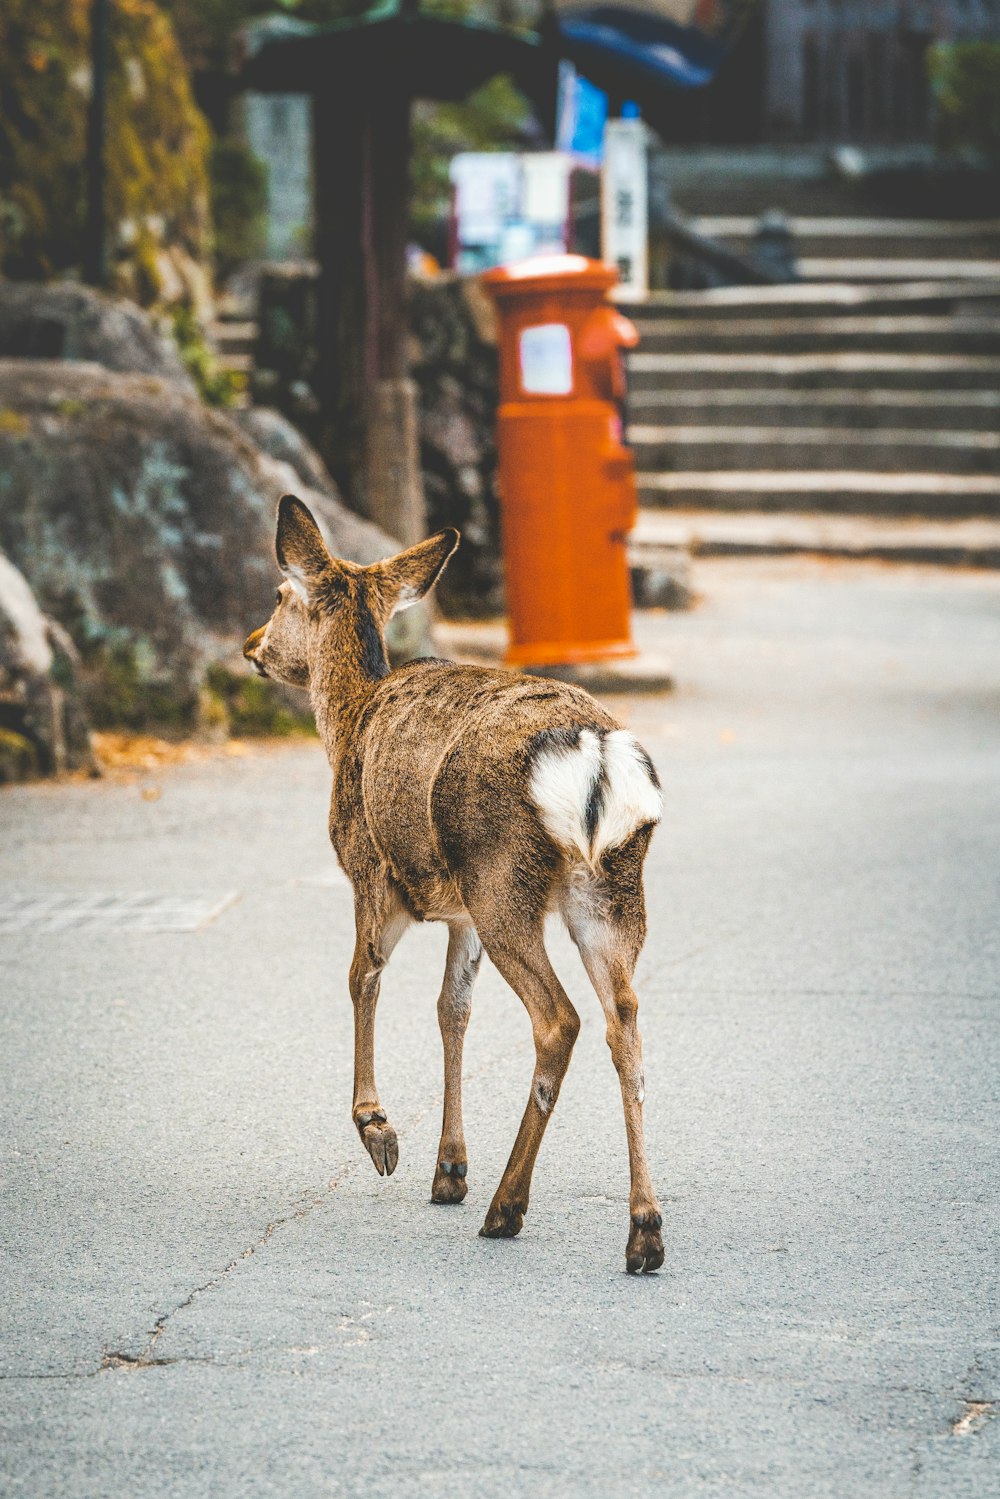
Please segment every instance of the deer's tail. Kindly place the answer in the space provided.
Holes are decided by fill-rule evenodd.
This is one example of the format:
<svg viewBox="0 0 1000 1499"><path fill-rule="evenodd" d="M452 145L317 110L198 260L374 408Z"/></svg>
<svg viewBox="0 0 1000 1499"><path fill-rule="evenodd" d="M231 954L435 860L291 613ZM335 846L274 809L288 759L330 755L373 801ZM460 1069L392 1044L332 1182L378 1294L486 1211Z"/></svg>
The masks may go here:
<svg viewBox="0 0 1000 1499"><path fill-rule="evenodd" d="M603 854L625 843L639 828L658 823L662 814L662 797L653 763L633 735L624 730L553 728L535 736L529 776L529 791L546 831L560 849L596 868Z"/></svg>

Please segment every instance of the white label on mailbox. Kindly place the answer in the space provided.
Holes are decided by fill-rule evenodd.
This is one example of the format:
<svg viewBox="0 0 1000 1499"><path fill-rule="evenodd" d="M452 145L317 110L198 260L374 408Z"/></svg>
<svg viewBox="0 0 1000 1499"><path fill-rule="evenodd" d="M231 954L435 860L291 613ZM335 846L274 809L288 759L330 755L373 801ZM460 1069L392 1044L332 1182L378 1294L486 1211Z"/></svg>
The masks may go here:
<svg viewBox="0 0 1000 1499"><path fill-rule="evenodd" d="M529 327L520 332L519 351L522 390L528 394L566 395L571 393L573 384L572 349L569 329L565 324L551 323Z"/></svg>

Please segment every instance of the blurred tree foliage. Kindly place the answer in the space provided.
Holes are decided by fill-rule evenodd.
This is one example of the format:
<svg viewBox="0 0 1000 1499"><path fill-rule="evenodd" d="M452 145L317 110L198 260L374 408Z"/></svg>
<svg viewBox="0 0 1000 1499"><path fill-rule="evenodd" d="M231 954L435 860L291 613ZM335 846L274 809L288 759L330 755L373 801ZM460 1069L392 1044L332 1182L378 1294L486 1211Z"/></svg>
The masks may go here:
<svg viewBox="0 0 1000 1499"><path fill-rule="evenodd" d="M971 150L996 163L1000 163L1000 42L980 41L938 45L931 49L929 56L930 77L937 107L936 130L939 145L948 150Z"/></svg>
<svg viewBox="0 0 1000 1499"><path fill-rule="evenodd" d="M111 10L108 116L108 206L112 258L120 284L146 303L184 283L186 270L205 258L210 244L207 127L193 100L187 72L168 16L150 0L115 0ZM91 87L88 0L4 0L0 8L0 271L11 276L44 278L79 266L85 207L83 171L87 105Z"/></svg>
<svg viewBox="0 0 1000 1499"><path fill-rule="evenodd" d="M373 9L373 0L145 0L111 0L107 175L110 253L116 284L144 303L197 301L205 292L196 272L211 256L213 214L217 263L223 273L261 246L266 193L264 169L228 127L234 80L231 64L232 37L244 23L280 8L315 22ZM46 279L78 268L82 257L86 115L90 91L89 0L0 0L0 275ZM449 199L448 160L456 151L517 145L531 121L530 107L508 79L497 77L461 104L419 104L415 112L412 177L414 233L439 254ZM424 0L440 13L514 21L524 7L506 0ZM199 103L208 114L217 139L214 145Z"/></svg>
<svg viewBox="0 0 1000 1499"><path fill-rule="evenodd" d="M458 151L496 149L521 145L532 120L530 106L508 77L497 77L459 104L418 103L414 113L411 177L413 236L439 256L446 248L446 223L450 199L448 168L450 157ZM281 9L305 21L320 22L373 10L379 0L163 0L194 76L196 95L219 130L230 98L226 82L233 36L241 26L261 15ZM251 171L233 155L217 156L213 163L213 188L219 257L224 270L241 238L256 238L249 205L240 231L231 233L223 223L221 202L232 203L238 192L237 177L248 195L252 194ZM476 16L516 24L537 20L537 0L423 0L424 8L458 19Z"/></svg>
<svg viewBox="0 0 1000 1499"><path fill-rule="evenodd" d="M210 159L211 194L216 269L224 277L244 260L260 257L266 244L268 171L266 165L256 157L242 140L231 136L213 141Z"/></svg>
<svg viewBox="0 0 1000 1499"><path fill-rule="evenodd" d="M449 161L456 152L516 148L523 143L534 121L530 105L508 76L498 76L479 88L460 104L437 104L421 100L414 110L411 173L411 215L414 238L440 257L444 247L439 244L450 203Z"/></svg>

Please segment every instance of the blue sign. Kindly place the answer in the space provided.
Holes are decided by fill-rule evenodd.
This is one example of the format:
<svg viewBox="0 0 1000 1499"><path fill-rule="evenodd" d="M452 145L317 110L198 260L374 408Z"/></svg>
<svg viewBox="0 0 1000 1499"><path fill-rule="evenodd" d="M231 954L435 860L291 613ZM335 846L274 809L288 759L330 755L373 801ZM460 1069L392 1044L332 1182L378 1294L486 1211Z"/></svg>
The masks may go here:
<svg viewBox="0 0 1000 1499"><path fill-rule="evenodd" d="M571 155L583 164L597 169L602 162L604 129L607 120L608 102L607 95L577 72L572 63L562 60L559 70L559 92L556 139L557 148Z"/></svg>

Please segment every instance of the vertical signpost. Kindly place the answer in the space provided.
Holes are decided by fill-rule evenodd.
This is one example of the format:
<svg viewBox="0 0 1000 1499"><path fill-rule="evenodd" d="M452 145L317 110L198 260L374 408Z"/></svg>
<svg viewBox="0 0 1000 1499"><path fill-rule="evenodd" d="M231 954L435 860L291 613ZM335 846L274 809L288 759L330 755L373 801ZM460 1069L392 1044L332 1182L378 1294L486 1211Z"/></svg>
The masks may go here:
<svg viewBox="0 0 1000 1499"><path fill-rule="evenodd" d="M601 196L602 258L617 268L619 277L615 298L625 301L644 300L648 290L648 217L646 139L646 128L639 117L610 120L605 127Z"/></svg>

